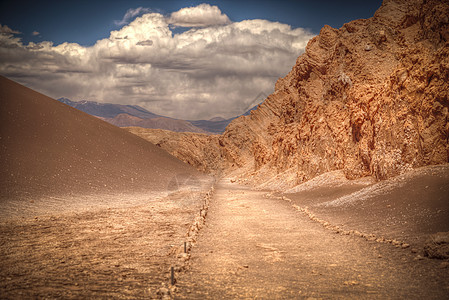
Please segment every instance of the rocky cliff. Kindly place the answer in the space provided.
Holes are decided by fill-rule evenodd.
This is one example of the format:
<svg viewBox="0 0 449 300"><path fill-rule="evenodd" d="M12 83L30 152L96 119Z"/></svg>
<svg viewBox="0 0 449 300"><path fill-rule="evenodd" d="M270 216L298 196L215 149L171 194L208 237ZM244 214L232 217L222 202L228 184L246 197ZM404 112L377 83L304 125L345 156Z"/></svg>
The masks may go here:
<svg viewBox="0 0 449 300"><path fill-rule="evenodd" d="M126 130L143 138L160 147L179 159L203 172L217 175L223 170L229 168L229 163L223 157L223 150L219 144L219 135L210 135L201 133L183 132L176 132L160 129L152 129L137 127L127 127Z"/></svg>
<svg viewBox="0 0 449 300"><path fill-rule="evenodd" d="M372 18L353 21L337 29L325 26L317 36L309 41L305 53L298 58L290 73L277 81L274 91L252 114L235 119L221 136L208 139L195 137L166 139L159 145L180 158L207 171L220 169L249 178L268 187L288 188L327 172L335 170L343 170L346 178L353 179L371 175L380 181L420 166L445 163L449 162L449 124L448 120L449 68L449 2L432 0L386 0ZM191 147L195 150L173 150L177 147L185 149Z"/></svg>
<svg viewBox="0 0 449 300"><path fill-rule="evenodd" d="M386 0L371 19L351 21L338 30L325 25L318 36L309 41L304 54L300 56L289 74L276 82L275 90L257 110L247 117L241 117L230 124L220 140L227 159L242 168L260 183L276 175L279 180L287 180L292 186L329 171L342 169L347 177L351 179L372 175L379 180L397 175L409 169L425 165L445 163L449 162L449 125L448 121L449 67L449 1L395 0Z"/></svg>

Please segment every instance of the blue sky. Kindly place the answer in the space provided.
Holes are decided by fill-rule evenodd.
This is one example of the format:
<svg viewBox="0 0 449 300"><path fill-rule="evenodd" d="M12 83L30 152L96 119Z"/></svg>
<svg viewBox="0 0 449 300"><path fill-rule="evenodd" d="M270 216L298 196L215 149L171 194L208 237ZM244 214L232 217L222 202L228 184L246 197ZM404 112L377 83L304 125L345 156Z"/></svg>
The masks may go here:
<svg viewBox="0 0 449 300"><path fill-rule="evenodd" d="M299 55L303 53L308 41L319 33L320 28L326 24L338 29L345 23L355 19L371 17L380 5L380 1L263 1L153 1L41 1L1 0L0 5L0 74L56 99L64 96L74 101L85 100L101 102L139 105L157 114L177 118L194 120L221 117L227 118L239 115L256 104L259 93L269 94L274 91L275 82L290 71Z"/></svg>
<svg viewBox="0 0 449 300"><path fill-rule="evenodd" d="M129 8L144 7L163 14L168 14L181 8L206 3L218 6L232 21L236 22L248 19L264 19L288 24L294 27L309 28L313 33L318 34L321 27L326 24L339 29L346 22L356 19L371 17L381 4L381 0L349 1L321 0L303 1L287 1L283 0L273 1L260 0L252 1L164 1L149 0L145 1L102 0L52 1L44 0L34 1L12 0L1 0L0 5L0 23L21 32L24 42L32 41L37 42L45 40L53 41L56 45L65 42L74 42L84 45L92 45L99 39L108 37L111 30L115 30L119 28L113 21L121 19ZM37 36L32 35L33 32L40 32Z"/></svg>

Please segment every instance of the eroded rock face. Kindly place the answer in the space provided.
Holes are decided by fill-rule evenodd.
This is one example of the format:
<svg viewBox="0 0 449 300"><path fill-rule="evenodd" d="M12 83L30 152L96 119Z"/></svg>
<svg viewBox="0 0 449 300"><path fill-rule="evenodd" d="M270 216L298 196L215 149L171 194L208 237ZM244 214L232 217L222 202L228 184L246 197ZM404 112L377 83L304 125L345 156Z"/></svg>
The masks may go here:
<svg viewBox="0 0 449 300"><path fill-rule="evenodd" d="M160 147L179 159L203 172L211 174L217 174L222 170L227 168L226 161L223 157L223 153L219 144L219 135L208 135L199 133L183 132L176 132L159 129L151 129L136 127L127 127L126 130L147 140Z"/></svg>
<svg viewBox="0 0 449 300"><path fill-rule="evenodd" d="M251 114L234 120L220 137L191 134L175 134L157 138L154 142L174 155L204 171L211 173L223 172L241 175L267 187L291 187L330 171L343 170L346 178L353 179L371 175L380 180L395 176L412 168L449 162L449 128L448 115L449 99L449 1L386 0L372 18L353 21L337 29L327 26L323 27L319 35L309 41L305 53L298 58L290 73L277 81L274 92Z"/></svg>
<svg viewBox="0 0 449 300"><path fill-rule="evenodd" d="M303 55L298 58L295 65L287 76L278 80L274 93L248 117L240 117L230 124L220 139L227 160L241 167L257 181L262 182L275 175L284 174L290 179L292 186L329 171L343 169L346 176L351 179L372 175L378 179L385 179L422 165L445 163L449 162L449 125L448 121L449 65L449 5L447 1L408 1L390 0L385 2L372 18L348 23L338 30L325 25L318 36L310 40Z"/></svg>

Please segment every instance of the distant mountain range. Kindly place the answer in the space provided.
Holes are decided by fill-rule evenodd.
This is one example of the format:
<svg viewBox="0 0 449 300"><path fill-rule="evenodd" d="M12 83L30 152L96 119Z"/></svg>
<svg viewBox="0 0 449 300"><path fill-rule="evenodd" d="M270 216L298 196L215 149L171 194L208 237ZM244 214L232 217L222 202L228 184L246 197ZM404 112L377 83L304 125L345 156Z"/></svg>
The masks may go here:
<svg viewBox="0 0 449 300"><path fill-rule="evenodd" d="M100 103L92 101L88 101L84 100L76 102L66 98L56 99L59 101L91 115L103 118L113 118L121 114L128 114L139 118L146 119L156 118L161 116L150 112L142 107L134 105L125 105L106 103Z"/></svg>
<svg viewBox="0 0 449 300"><path fill-rule="evenodd" d="M128 127L135 126L144 128L161 129L169 130L177 132L190 132L212 134L222 134L228 124L239 116L233 118L227 119L216 117L209 120L183 120L166 117L155 114L137 105L126 105L106 103L100 103L92 101L72 101L66 98L60 98L56 100L89 114L97 117L107 122L119 127ZM257 109L257 105L241 115L249 115L252 110Z"/></svg>

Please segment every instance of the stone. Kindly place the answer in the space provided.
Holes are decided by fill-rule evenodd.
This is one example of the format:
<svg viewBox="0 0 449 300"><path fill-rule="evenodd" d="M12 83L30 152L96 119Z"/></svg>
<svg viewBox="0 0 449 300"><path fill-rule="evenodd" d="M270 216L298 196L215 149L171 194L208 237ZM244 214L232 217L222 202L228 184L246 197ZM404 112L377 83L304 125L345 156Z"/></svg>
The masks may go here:
<svg viewBox="0 0 449 300"><path fill-rule="evenodd" d="M162 287L158 290L158 294L163 296L165 295L169 295L170 293L169 289L165 287Z"/></svg>
<svg viewBox="0 0 449 300"><path fill-rule="evenodd" d="M404 249L408 248L411 246L409 244L405 243L404 243L400 246Z"/></svg>
<svg viewBox="0 0 449 300"><path fill-rule="evenodd" d="M442 259L449 259L449 232L439 232L429 236L429 237L425 244L424 249L424 256L431 258Z"/></svg>

